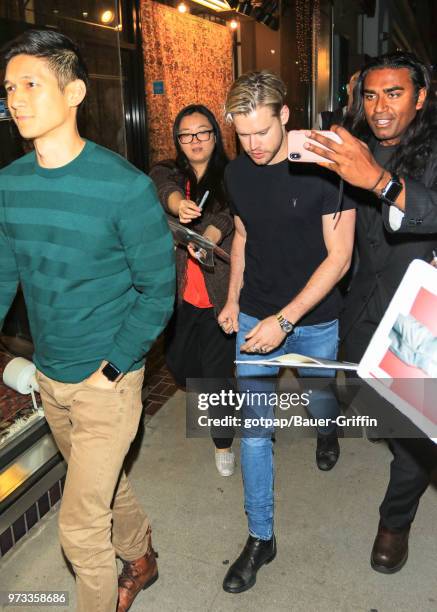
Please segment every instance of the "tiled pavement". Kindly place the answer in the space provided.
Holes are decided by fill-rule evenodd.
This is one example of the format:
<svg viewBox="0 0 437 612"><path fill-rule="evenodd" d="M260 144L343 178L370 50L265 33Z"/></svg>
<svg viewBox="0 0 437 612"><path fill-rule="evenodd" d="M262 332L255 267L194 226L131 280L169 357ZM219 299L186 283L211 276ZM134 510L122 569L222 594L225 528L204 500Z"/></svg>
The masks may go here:
<svg viewBox="0 0 437 612"><path fill-rule="evenodd" d="M171 396L176 392L178 388L164 363L160 368L153 373L150 377L146 377L146 391L144 403L145 413L150 416L154 415Z"/></svg>

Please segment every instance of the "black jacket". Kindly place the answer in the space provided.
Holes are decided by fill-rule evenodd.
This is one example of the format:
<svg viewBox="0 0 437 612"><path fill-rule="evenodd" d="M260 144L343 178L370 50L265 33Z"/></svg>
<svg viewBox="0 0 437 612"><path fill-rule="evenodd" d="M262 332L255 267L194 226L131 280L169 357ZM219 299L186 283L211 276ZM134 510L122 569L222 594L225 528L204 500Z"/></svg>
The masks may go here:
<svg viewBox="0 0 437 612"><path fill-rule="evenodd" d="M150 171L149 175L155 183L161 203L168 216L172 217L168 207L168 198L172 192L178 191L184 196L184 177L177 169L176 165L167 162L156 164ZM226 303L230 269L229 264L216 257L214 269L202 267L209 298L215 309L216 316ZM222 235L220 245L226 252L230 253L232 243L234 226L233 218L228 208L218 212L211 212L212 206L208 205L201 217L188 227L202 235L208 225L212 225L219 229ZM186 272L188 256L188 250L184 247L176 247L176 266L178 290L177 295L178 302L182 301L186 280Z"/></svg>
<svg viewBox="0 0 437 612"><path fill-rule="evenodd" d="M406 200L405 213L400 228L395 233L422 234L437 233L437 149L428 165L425 172L423 182L419 182L405 177L406 187ZM384 223L387 230L391 233L394 233L389 222L389 206L384 206L383 215Z"/></svg>
<svg viewBox="0 0 437 612"><path fill-rule="evenodd" d="M353 279L340 320L340 338L346 348L343 352L345 359L352 357L347 347L354 340L354 328L360 328L359 340L360 352L363 353L373 333L384 314L410 262L417 258L432 261L432 251L437 249L437 234L429 234L437 231L437 189L431 189L437 183L437 153L431 158L422 180L418 181L406 178L406 212L403 224L405 233L391 231L388 221L388 206L382 204L375 195L370 192L358 189L351 190L351 195L357 202L356 240L359 258L358 269ZM352 359L358 359L356 351Z"/></svg>

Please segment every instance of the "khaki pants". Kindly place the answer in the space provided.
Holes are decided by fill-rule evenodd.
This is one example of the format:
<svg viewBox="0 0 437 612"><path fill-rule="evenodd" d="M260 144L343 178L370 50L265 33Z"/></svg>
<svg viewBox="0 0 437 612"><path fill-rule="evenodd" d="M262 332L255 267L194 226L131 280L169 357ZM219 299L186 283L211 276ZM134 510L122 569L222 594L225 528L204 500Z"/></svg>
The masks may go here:
<svg viewBox="0 0 437 612"><path fill-rule="evenodd" d="M116 555L125 560L133 560L145 554L149 546L150 529L147 517L141 508L122 469L124 458L137 431L142 408L141 401L141 391L144 369L128 373L112 390L101 390L85 382L70 384L57 382L38 372L37 376L46 417L57 444L68 465L66 480L59 516L59 529L61 545L76 574L78 612L115 612L117 604L117 578Z"/></svg>

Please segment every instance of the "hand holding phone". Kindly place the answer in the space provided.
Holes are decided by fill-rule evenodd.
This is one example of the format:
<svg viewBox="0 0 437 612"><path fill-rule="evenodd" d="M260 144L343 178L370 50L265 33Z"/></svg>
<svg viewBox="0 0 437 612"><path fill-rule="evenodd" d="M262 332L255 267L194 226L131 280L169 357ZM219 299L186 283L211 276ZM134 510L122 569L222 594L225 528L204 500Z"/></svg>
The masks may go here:
<svg viewBox="0 0 437 612"><path fill-rule="evenodd" d="M307 142L311 142L311 139L307 137L308 130L293 130L288 133L288 160L292 162L319 163L317 162L333 163L333 162L319 155L304 148L304 144ZM343 142L339 136L335 132L329 131L317 131L317 132L334 141L341 144ZM326 148L321 145L317 145L323 148Z"/></svg>

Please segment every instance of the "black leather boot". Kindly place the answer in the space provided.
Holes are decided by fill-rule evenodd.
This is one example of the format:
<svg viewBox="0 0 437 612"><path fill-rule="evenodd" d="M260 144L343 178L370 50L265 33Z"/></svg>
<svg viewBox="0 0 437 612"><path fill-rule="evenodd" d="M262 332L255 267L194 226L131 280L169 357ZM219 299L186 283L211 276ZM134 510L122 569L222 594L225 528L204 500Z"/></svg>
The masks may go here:
<svg viewBox="0 0 437 612"><path fill-rule="evenodd" d="M336 430L329 434L325 435L318 433L317 441L316 458L317 467L323 471L328 471L332 469L337 462L340 452L340 448L338 440L337 432Z"/></svg>
<svg viewBox="0 0 437 612"><path fill-rule="evenodd" d="M242 552L238 558L229 569L223 581L223 588L226 592L233 593L239 593L248 590L255 584L257 572L262 565L270 563L276 557L276 542L274 534L270 540L261 540L250 535Z"/></svg>

